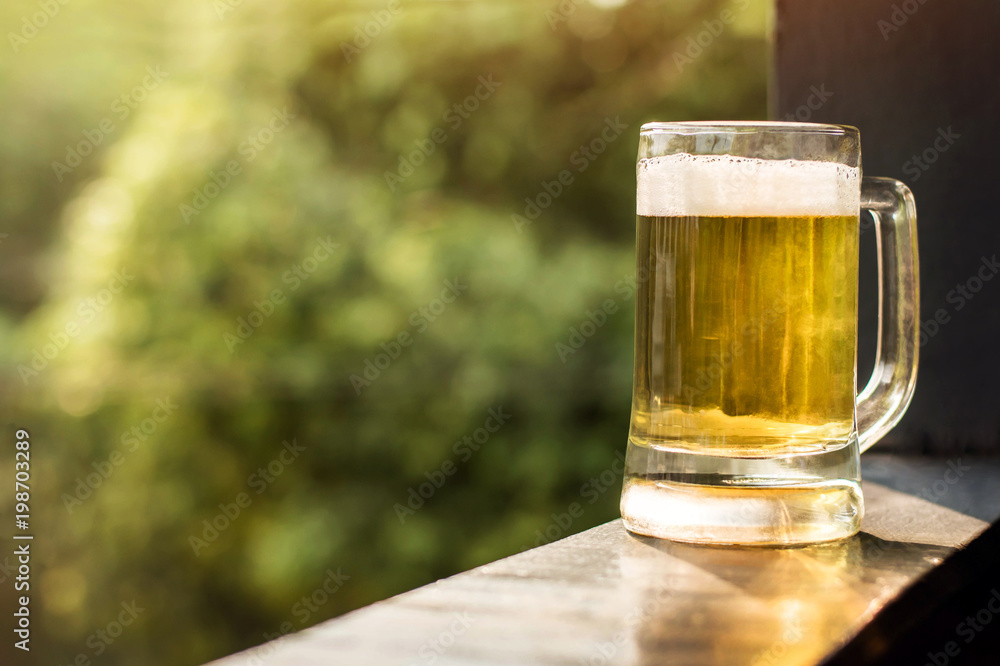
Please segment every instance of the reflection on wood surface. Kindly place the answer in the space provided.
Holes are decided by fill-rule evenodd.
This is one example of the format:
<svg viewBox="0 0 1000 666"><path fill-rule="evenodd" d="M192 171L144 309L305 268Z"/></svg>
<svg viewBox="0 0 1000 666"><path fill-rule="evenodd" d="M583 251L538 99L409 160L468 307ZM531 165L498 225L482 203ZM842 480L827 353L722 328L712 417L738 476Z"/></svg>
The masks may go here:
<svg viewBox="0 0 1000 666"><path fill-rule="evenodd" d="M905 587L985 529L988 523L919 498L868 482L865 486L867 512L862 533L848 540L814 546L781 549L710 547L674 543L629 535L618 520L552 544L516 555L362 609L284 640L215 663L220 666L254 663L300 665L338 663L391 664L585 664L757 665L765 666L814 664L848 640Z"/></svg>

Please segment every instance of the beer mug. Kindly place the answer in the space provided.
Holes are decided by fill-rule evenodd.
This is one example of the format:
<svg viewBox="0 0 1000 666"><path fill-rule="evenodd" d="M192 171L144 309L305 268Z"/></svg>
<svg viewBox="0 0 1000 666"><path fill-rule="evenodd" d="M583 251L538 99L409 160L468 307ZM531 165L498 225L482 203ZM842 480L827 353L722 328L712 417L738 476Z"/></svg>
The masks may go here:
<svg viewBox="0 0 1000 666"><path fill-rule="evenodd" d="M805 123L686 122L645 124L641 129L637 171L637 287L633 398L621 511L626 528L638 534L687 542L756 545L786 545L828 541L856 534L864 514L858 456L900 421L915 387L919 345L918 268L915 204L910 190L899 180L861 177L860 133L853 127ZM873 376L859 396L856 390L858 259L861 209L874 217L879 258L879 343Z"/></svg>

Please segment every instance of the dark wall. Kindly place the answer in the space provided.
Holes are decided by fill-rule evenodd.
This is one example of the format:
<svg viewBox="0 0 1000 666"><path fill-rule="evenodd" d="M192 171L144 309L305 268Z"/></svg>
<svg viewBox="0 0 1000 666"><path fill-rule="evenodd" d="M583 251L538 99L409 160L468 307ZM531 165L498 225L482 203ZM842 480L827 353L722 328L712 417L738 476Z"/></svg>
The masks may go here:
<svg viewBox="0 0 1000 666"><path fill-rule="evenodd" d="M864 174L898 178L911 186L917 200L920 253L922 342L916 394L903 421L883 444L895 448L951 453L964 450L1000 452L1000 279L991 260L1000 253L1000 4L959 0L816 0L808 2L777 0L774 72L771 107L775 120L797 115L800 120L853 125L861 129ZM873 232L863 233L859 385L867 381L874 353L876 303ZM979 283L979 270L987 280Z"/></svg>

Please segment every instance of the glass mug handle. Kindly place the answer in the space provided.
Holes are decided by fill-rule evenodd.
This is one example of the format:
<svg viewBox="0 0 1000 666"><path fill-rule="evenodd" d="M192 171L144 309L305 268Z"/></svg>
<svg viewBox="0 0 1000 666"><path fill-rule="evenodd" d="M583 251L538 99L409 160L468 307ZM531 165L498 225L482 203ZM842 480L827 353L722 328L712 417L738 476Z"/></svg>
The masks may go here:
<svg viewBox="0 0 1000 666"><path fill-rule="evenodd" d="M867 385L857 398L856 410L860 450L864 452L897 424L909 405L916 383L919 348L919 275L915 201L910 189L900 181L888 178L867 178L862 179L861 208L871 213L875 221L878 262L879 294L878 340L874 370Z"/></svg>

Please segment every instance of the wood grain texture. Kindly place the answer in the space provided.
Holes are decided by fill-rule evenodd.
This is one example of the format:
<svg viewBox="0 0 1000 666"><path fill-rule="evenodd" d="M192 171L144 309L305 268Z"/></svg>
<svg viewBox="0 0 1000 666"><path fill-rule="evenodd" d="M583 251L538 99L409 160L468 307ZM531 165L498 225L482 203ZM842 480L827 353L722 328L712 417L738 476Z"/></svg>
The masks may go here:
<svg viewBox="0 0 1000 666"><path fill-rule="evenodd" d="M356 664L374 665L629 664L723 665L774 664L814 664L849 639L906 586L984 530L988 522L880 484L865 483L867 512L861 535L841 542L795 549L763 549L700 547L631 536L618 520L546 546L533 549L373 605L270 644L213 663L217 666ZM952 483L954 460L909 461L882 456L865 456L872 475L898 486L944 490L937 499L963 503L979 516L993 519L1000 515L1000 460L961 461L968 469Z"/></svg>

